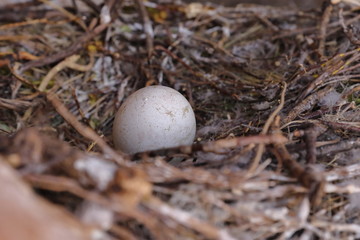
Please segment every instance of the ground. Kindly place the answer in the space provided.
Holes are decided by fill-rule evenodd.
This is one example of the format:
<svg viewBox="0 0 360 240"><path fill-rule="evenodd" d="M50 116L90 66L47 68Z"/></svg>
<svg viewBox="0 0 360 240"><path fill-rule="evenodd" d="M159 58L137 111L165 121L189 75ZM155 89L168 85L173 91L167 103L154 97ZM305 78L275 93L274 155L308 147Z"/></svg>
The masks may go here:
<svg viewBox="0 0 360 240"><path fill-rule="evenodd" d="M209 2L195 3L148 1L108 1L104 4L92 1L82 1L79 5L61 6L49 1L0 6L0 190L0 239L351 239L360 238L359 200L360 152L359 69L360 53L358 1L327 1L312 8L297 5L281 6L252 5L224 6ZM113 149L112 126L115 112L128 96L138 89L150 85L162 85L174 88L186 97L195 111L197 126L196 138L193 145L129 155Z"/></svg>

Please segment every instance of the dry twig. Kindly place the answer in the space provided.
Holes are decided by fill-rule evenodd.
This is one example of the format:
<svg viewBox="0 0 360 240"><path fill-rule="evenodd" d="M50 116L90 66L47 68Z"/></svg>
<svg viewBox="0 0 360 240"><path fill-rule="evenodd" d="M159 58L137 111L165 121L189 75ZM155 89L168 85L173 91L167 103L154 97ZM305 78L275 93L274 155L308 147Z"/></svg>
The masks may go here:
<svg viewBox="0 0 360 240"><path fill-rule="evenodd" d="M281 94L279 106L275 109L266 121L266 122L261 133L262 135L267 134L270 128L270 127L278 113L280 112L284 105L285 101L285 95L287 87L287 86L286 82L283 82L283 86ZM258 166L262 156L265 148L265 144L259 144L257 150L256 149L256 154L253 160L252 160L250 168L248 173L251 175L256 171L256 169Z"/></svg>

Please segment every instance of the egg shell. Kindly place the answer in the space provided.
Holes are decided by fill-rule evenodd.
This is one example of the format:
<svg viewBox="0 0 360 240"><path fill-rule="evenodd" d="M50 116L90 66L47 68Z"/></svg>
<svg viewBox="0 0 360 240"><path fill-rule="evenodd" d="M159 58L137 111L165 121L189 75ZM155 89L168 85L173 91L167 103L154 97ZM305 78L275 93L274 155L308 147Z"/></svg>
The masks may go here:
<svg viewBox="0 0 360 240"><path fill-rule="evenodd" d="M119 109L115 117L113 128L113 137L115 148L127 153L132 154L139 152L175 147L183 145L189 145L193 143L196 131L196 122L193 110L186 98L177 91L171 88L163 86L150 86L138 90L129 96Z"/></svg>

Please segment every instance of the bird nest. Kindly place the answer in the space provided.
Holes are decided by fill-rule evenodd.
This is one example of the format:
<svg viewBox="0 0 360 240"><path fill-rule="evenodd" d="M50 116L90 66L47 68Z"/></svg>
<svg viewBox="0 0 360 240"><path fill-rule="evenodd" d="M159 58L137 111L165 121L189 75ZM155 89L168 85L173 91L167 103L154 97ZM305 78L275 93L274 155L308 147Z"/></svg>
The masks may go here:
<svg viewBox="0 0 360 240"><path fill-rule="evenodd" d="M233 8L210 4L151 1L108 1L104 4L91 1L73 1L79 4L65 7L45 1L0 6L0 177L0 239L253 239L360 239L360 181L360 110L360 70L359 10L357 1L326 2L322 8L308 11L257 5L239 5ZM138 89L150 85L164 85L176 89L188 99L196 114L197 134L194 145L130 155L114 150L111 137L112 124L116 110L129 95Z"/></svg>

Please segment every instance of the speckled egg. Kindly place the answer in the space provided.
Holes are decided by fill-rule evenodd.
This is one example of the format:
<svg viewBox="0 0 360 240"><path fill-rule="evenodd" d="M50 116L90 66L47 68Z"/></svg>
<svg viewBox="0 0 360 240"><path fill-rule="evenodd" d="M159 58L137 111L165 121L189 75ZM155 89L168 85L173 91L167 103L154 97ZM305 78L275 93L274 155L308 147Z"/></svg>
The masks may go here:
<svg viewBox="0 0 360 240"><path fill-rule="evenodd" d="M147 151L175 147L183 145L189 145L193 143L196 131L196 122L194 113L192 107L184 96L177 91L171 88L163 86L150 86L138 90L129 96L119 109L115 117L113 128L113 137L115 148L130 154Z"/></svg>

